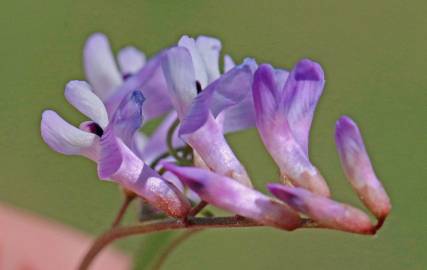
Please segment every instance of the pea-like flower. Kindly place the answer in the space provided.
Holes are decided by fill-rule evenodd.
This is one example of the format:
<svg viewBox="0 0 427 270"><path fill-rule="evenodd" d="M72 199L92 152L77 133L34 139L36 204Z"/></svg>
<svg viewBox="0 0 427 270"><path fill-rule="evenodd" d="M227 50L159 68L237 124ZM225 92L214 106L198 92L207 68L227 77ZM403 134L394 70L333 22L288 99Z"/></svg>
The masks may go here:
<svg viewBox="0 0 427 270"><path fill-rule="evenodd" d="M378 179L375 173L364 145L362 137L357 126L349 117L343 116L336 122L336 142L337 148L341 161L342 167L347 178L358 195L367 208L381 221L385 219L391 210L391 205L390 200L381 183Z"/></svg>
<svg viewBox="0 0 427 270"><path fill-rule="evenodd" d="M391 211L390 199L374 171L358 127L350 118L343 116L337 121L335 139L342 167L346 177L361 200L378 221L372 223L368 214L350 205L332 200L327 182L309 159L309 135L315 109L325 84L324 73L319 64L307 59L299 61L290 72L264 64L258 66L253 59L247 58L238 66L227 54L224 59L224 73L220 72L219 62L221 43L218 39L202 36L194 39L184 35L176 45L161 51L147 60L144 54L133 47L127 47L119 51L116 62L108 41L104 35L97 33L88 38L84 50L84 65L88 81L71 81L65 87L65 97L71 104L91 120L74 127L50 109L42 113L41 132L44 141L55 151L68 155L82 155L96 162L99 179L117 183L128 191L110 232L103 235L92 247L83 259L79 269L86 269L95 256L109 241L133 234L159 231L191 228L195 231L212 227L270 226L290 231L300 228L325 228L361 234L375 234ZM266 186L273 196L269 196L255 189L246 170L225 139L225 134L242 130L256 126L263 143L280 170L279 181ZM142 224L127 227L117 227L135 194L143 199ZM144 122L158 117L165 117L149 139L139 131ZM208 204L233 214L220 218L205 208ZM190 234L182 234L171 247Z"/></svg>
<svg viewBox="0 0 427 270"><path fill-rule="evenodd" d="M61 118L56 112L48 110L44 112L42 116L41 129L42 137L51 148L58 152L69 155L82 155L89 158L98 163L101 179L107 178L118 182L156 207L173 216L185 216L191 206L180 190L161 177L144 163L140 154L145 149L141 143L142 137L138 130L142 126L144 97L141 91L137 90L127 93L114 110L108 110L104 104L119 90L124 80L143 66L145 57L134 48L128 47L119 52L119 62L124 76L119 75L106 37L100 34L95 34L89 38L85 47L84 55L86 72L91 85L82 81L72 81L66 85L65 94L68 101L92 120L82 123L78 129ZM133 169L132 173L126 174L127 180L121 175L108 172L115 172L115 166L122 163L115 159L115 163L108 162L105 157L109 145L117 149L126 148L133 158L126 166ZM146 150L147 155L153 154ZM148 180L152 185L145 184ZM120 160L120 154L115 156Z"/></svg>
<svg viewBox="0 0 427 270"><path fill-rule="evenodd" d="M166 51L162 61L162 66L168 86L169 96L181 122L179 133L180 137L189 144L200 157L207 167L220 174L228 176L246 185L252 186L246 171L224 138L224 132L245 128L254 122L250 93L253 71L256 65L253 60L248 60L241 65L232 68L220 77L218 61L221 45L218 40L206 37L199 37L196 41L184 35L176 46ZM245 108L250 114L244 115ZM233 125L233 123L241 122L241 125Z"/></svg>
<svg viewBox="0 0 427 270"><path fill-rule="evenodd" d="M309 133L314 111L319 98L322 94L324 83L324 75L320 65L309 60L301 60L290 73L279 69L275 70L272 66L264 64L259 67L254 75L253 94L256 116L256 126L267 149L279 167L284 181L290 181L293 185L307 189L324 196L329 196L329 189L324 179L318 170L309 160L308 149Z"/></svg>

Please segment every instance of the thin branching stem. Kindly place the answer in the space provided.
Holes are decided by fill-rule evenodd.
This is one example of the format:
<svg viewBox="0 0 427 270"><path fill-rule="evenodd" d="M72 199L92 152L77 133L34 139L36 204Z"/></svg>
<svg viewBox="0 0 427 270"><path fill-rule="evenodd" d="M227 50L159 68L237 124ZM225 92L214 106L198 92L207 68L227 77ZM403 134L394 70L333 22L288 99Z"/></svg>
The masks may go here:
<svg viewBox="0 0 427 270"><path fill-rule="evenodd" d="M121 222L125 214L131 203L135 198L135 196L127 194L125 194L123 202L112 224L112 228L117 227Z"/></svg>
<svg viewBox="0 0 427 270"><path fill-rule="evenodd" d="M97 238L85 255L78 268L78 270L87 270L93 261L100 252L113 241L134 235L141 235L156 232L187 229L190 230L197 230L211 228L236 228L264 226L264 225L252 220L238 216L233 216L229 217L188 217L185 221L181 220L168 218L161 220L145 222L136 225L119 227L112 228ZM301 224L301 228L315 228L316 224L309 220L304 220Z"/></svg>
<svg viewBox="0 0 427 270"><path fill-rule="evenodd" d="M79 265L78 270L87 270L95 258L107 245L116 240L134 235L139 235L156 232L175 230L189 229L220 228L248 227L261 226L263 225L251 220L239 218L232 216L234 217L220 217L204 218L190 217L184 222L180 220L170 218L158 221L144 222L137 225L130 226L116 227L109 230L96 239Z"/></svg>

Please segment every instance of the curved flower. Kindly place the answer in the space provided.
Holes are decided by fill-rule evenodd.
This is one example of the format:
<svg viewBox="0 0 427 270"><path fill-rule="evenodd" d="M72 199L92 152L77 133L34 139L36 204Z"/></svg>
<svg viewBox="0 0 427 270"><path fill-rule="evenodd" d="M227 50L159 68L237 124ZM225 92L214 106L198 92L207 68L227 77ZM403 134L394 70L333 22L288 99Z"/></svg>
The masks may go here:
<svg viewBox="0 0 427 270"><path fill-rule="evenodd" d="M323 89L324 81L324 76L320 65L309 60L301 60L290 73L283 70L275 70L272 66L264 64L259 66L254 76L253 91L256 119L256 126L267 149L279 167L283 178L290 181L293 185L305 188L315 193L325 196L330 196L329 188L317 168L311 164L308 155L308 145L309 133L315 107Z"/></svg>
<svg viewBox="0 0 427 270"><path fill-rule="evenodd" d="M235 110L244 99L251 101L250 93L253 71L255 63L249 60L243 64L233 68L219 78L218 58L221 45L218 40L200 36L196 41L184 35L179 42L178 46L167 50L162 60L162 66L167 83L170 97L181 123L179 134L197 153L209 168L220 174L229 176L248 186L252 185L244 168L236 157L224 138L225 119L231 122L232 115L226 115L228 111ZM247 102L246 106L251 107L251 103ZM249 119L255 119L248 114ZM235 112L234 116L240 116ZM229 60L228 65L232 65Z"/></svg>
<svg viewBox="0 0 427 270"><path fill-rule="evenodd" d="M287 230L293 230L301 226L302 221L298 214L285 205L278 202L259 192L225 176L219 175L208 170L192 167L179 167L167 162L164 167L176 175L191 189L195 192L205 201L217 207L248 218L253 219L261 223Z"/></svg>
<svg viewBox="0 0 427 270"><path fill-rule="evenodd" d="M360 198L369 210L380 220L384 220L391 210L391 205L390 200L381 183L378 179L375 173L366 150L359 130L357 126L349 117L343 116L336 122L336 132L335 136L336 140L337 148L341 161L342 167L347 178Z"/></svg>
<svg viewBox="0 0 427 270"><path fill-rule="evenodd" d="M135 135L143 122L142 107L145 99L140 91L133 91L124 98L117 109L106 127L102 127L94 122L85 122L80 129L73 127L52 111L43 112L42 125L42 135L45 140L54 150L66 154L80 154L88 157L97 162L100 178L116 181L129 190L140 196L153 206L172 216L179 217L185 216L190 208L190 204L183 194L172 184L161 177L141 160L136 154ZM103 103L94 95L85 99L81 98L74 102L81 111L91 112L87 115L97 115L94 109L90 110L91 106L98 105ZM80 82L74 82L66 89L67 94L72 89L79 89L74 93L85 93L84 98L87 94L83 90L90 90L88 84ZM74 95L68 94L67 97L81 97L81 95ZM98 101L87 104L86 100L95 100Z"/></svg>
<svg viewBox="0 0 427 270"><path fill-rule="evenodd" d="M178 217L185 217L191 208L189 201L181 191L170 182L163 178L134 154L122 140L115 135L113 129L107 129L106 135L101 139L101 149L100 160L98 164L98 174L101 179L108 180L112 180L119 183L123 186L146 200L149 204L171 216Z"/></svg>
<svg viewBox="0 0 427 270"><path fill-rule="evenodd" d="M108 116L105 108L101 100L93 93L91 88L86 82L78 81L70 81L65 88L65 95L68 101L78 109L82 113L91 118L92 121L82 123L80 129L73 126L60 117L55 111L47 110L42 114L41 127L41 135L45 142L55 151L68 155L83 155L95 161L99 159L99 137L102 136L103 130L108 125Z"/></svg>
<svg viewBox="0 0 427 270"><path fill-rule="evenodd" d="M151 119L161 115L170 110L171 106L166 97L166 86L163 77L161 68L159 66L159 58L161 54L152 58L147 62L144 53L133 47L129 46L120 50L117 56L117 60L120 70L118 68L107 37L103 34L99 33L95 33L90 36L87 41L84 48L84 67L87 78L97 96L106 104L107 110L110 116L114 113L123 98L131 92L137 89L141 90L148 102L144 104L143 111L146 119Z"/></svg>
<svg viewBox="0 0 427 270"><path fill-rule="evenodd" d="M336 202L326 197L318 195L302 188L294 188L279 184L269 184L268 188L272 194L287 204L296 211L303 213L314 220L320 225L328 228L363 234L371 234L375 233L375 226L372 225L368 216L360 210L348 205Z"/></svg>

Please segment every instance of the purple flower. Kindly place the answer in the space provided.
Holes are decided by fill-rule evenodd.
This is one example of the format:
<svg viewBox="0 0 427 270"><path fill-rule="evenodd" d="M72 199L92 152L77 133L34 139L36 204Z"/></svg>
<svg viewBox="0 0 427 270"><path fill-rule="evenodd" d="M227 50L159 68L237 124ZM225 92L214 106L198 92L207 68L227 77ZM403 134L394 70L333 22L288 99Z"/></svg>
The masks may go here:
<svg viewBox="0 0 427 270"><path fill-rule="evenodd" d="M278 198L284 202L296 211L303 213L315 221L320 225L328 228L350 232L365 234L371 234L375 233L375 228L371 223L369 217L361 211L351 206L336 202L326 197L318 195L302 188L294 188L279 184L269 184L268 189Z"/></svg>
<svg viewBox="0 0 427 270"><path fill-rule="evenodd" d="M254 76L253 89L253 94L256 116L256 126L267 149L279 167L284 181L290 181L294 186L302 187L324 196L330 196L329 188L317 168L311 164L308 155L308 147L309 133L315 107L323 89L324 83L324 76L320 65L309 60L301 60L290 73L279 69L275 70L272 66L266 64L259 66Z"/></svg>
<svg viewBox="0 0 427 270"><path fill-rule="evenodd" d="M98 163L99 178L117 182L127 189L144 198L147 202L171 216L180 217L186 216L191 206L184 194L171 183L164 179L142 161L135 153L135 136L142 123L142 105L145 99L140 91L135 91L128 94L123 100L111 119L107 127L103 129L93 122L84 125L85 131L73 127L64 121L52 111L48 111L43 114L42 127L42 135L46 142L57 151L67 154L81 154L91 158Z"/></svg>
<svg viewBox="0 0 427 270"><path fill-rule="evenodd" d="M122 72L121 76L114 61L108 41L103 34L94 34L88 40L84 50L86 74L93 88L88 83L80 81L73 81L67 84L65 94L67 100L81 112L89 117L92 121L83 122L78 129L64 120L55 112L48 110L43 113L41 124L42 137L49 146L58 152L69 155L83 155L98 163L101 178L115 181L137 194L156 207L173 216L185 216L191 206L180 190L179 190L146 165L141 158L141 152L145 151L146 156L156 154L145 149L144 136L137 130L142 126L144 97L139 90L129 92L123 96L114 110L107 110L104 101L116 96L122 85L126 83L126 79L141 68L145 61L145 56L134 48L128 47L120 51L118 58ZM120 166L125 166L127 173L121 174ZM116 155L111 149L117 150Z"/></svg>
<svg viewBox="0 0 427 270"><path fill-rule="evenodd" d="M120 50L117 56L118 65L120 68L120 72L118 68L108 40L106 36L100 33L95 33L88 38L84 48L84 65L87 78L92 87L95 94L105 103L110 116L114 113L124 96L137 89L141 90L148 102L143 106L143 112L147 120L160 116L172 108L166 97L166 87L159 63L160 54L152 58L147 62L144 54L134 47L129 46Z"/></svg>
<svg viewBox="0 0 427 270"><path fill-rule="evenodd" d="M61 118L56 112L49 110L43 112L41 124L41 135L45 142L53 149L58 152L68 155L83 155L95 161L99 159L99 135L102 135L103 129L108 125L108 116L105 107L100 99L92 92L91 88L87 83L80 81L72 81L66 85L65 94L67 100L86 116L90 117L92 121L82 123L80 129L73 126Z"/></svg>
<svg viewBox="0 0 427 270"><path fill-rule="evenodd" d="M110 179L121 184L125 188L132 191L136 194L145 199L149 204L171 216L178 217L185 217L191 208L189 201L181 191L173 184L163 178L134 154L122 140L114 135L114 129L107 129L106 135L102 137L101 143L100 160L98 164L98 174L101 179L108 180Z"/></svg>
<svg viewBox="0 0 427 270"><path fill-rule="evenodd" d="M391 210L391 204L388 196L381 183L376 176L366 150L359 130L357 126L349 117L343 116L336 122L336 135L335 135L337 147L343 169L347 178L367 208L380 220L384 220Z"/></svg>
<svg viewBox="0 0 427 270"><path fill-rule="evenodd" d="M162 66L168 87L170 98L180 120L181 124L179 131L180 136L194 149L208 167L220 174L229 176L248 186L252 186L246 171L229 146L224 137L224 131L240 129L239 127L227 128L232 123L241 122L243 127L247 127L244 114L245 109L238 105L244 104L248 107L247 111L252 113L247 115L248 120L254 122L250 93L253 72L255 63L249 60L239 66L231 68L232 64L229 57L226 65L231 69L220 77L218 59L221 45L218 40L206 37L199 37L197 41L185 36L179 41L178 46L167 50L162 60Z"/></svg>
<svg viewBox="0 0 427 270"><path fill-rule="evenodd" d="M217 207L231 212L257 221L264 224L287 230L293 230L301 226L302 221L298 214L285 205L273 200L259 192L227 177L209 171L204 169L191 167L179 167L169 163L165 167L179 177L188 187L194 191L205 201Z"/></svg>

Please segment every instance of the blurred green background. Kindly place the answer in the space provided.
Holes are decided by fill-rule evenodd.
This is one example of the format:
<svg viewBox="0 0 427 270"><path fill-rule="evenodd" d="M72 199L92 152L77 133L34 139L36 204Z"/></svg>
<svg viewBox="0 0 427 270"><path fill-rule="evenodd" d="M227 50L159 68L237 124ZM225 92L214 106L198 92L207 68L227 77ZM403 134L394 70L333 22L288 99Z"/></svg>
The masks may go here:
<svg viewBox="0 0 427 270"><path fill-rule="evenodd" d="M62 116L76 124L84 118L67 104L63 96L63 87L68 80L84 78L82 66L82 47L90 32L101 31L108 35L115 50L125 45L134 44L149 55L176 42L181 35L213 35L222 39L225 51L240 61L245 56L255 57L258 62L271 62L277 66L289 68L300 58L309 57L321 63L327 75L326 89L318 107L311 135L311 156L330 184L335 198L362 207L348 185L341 171L333 139L335 121L342 114L351 115L360 126L377 172L390 194L394 207L391 216L377 237L368 237L329 231L299 231L290 233L271 229L210 230L196 235L178 249L167 261L165 269L373 269L427 269L427 197L426 142L427 74L427 5L425 1L399 1L395 0L367 1L191 1L135 1L28 0L24 1L2 1L0 8L1 61L0 68L1 87L0 98L0 200L60 221L92 234L98 234L108 228L118 206L120 195L116 186L98 181L94 164L82 158L63 156L52 151L44 144L39 135L39 123L42 110L49 108L59 111ZM258 187L264 190L265 182L277 179L277 170L261 144L255 130L249 130L229 137L230 141L253 177ZM121 241L117 246L132 254L140 255L146 250L138 246L142 243L140 238Z"/></svg>

